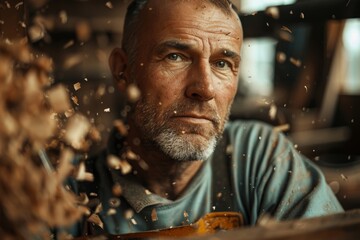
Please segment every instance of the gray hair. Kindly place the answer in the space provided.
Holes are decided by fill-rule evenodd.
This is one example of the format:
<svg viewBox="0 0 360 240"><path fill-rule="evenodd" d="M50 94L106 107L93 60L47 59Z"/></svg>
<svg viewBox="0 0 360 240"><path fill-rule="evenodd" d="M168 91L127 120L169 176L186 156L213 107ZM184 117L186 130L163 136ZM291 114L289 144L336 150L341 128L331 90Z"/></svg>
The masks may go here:
<svg viewBox="0 0 360 240"><path fill-rule="evenodd" d="M133 0L128 6L125 18L123 33L122 47L124 51L128 54L129 63L132 64L135 59L136 51L135 47L137 43L138 39L136 36L138 28L139 18L139 14L144 7L148 2L148 0ZM203 0L210 3L222 10L226 15L230 15L232 10L237 13L238 11L237 7L229 0Z"/></svg>

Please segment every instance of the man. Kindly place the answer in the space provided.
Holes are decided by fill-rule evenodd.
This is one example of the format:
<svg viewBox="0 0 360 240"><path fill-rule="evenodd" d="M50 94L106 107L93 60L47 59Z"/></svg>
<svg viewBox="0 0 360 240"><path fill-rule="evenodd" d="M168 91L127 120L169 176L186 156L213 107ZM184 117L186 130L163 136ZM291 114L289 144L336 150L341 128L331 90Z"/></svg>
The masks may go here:
<svg viewBox="0 0 360 240"><path fill-rule="evenodd" d="M127 118L128 130L126 134L115 130L109 142L109 146L101 156L88 161L89 168L95 175L95 187L87 192L96 191L101 200L103 209L100 214L106 233L119 234L178 226L195 222L204 214L215 211L236 211L243 215L245 224L253 225L265 214L280 220L321 215L342 211L341 206L326 184L323 176L315 166L296 151L288 140L268 126L257 122L236 121L227 123L230 107L237 90L242 38L242 27L234 6L227 0L201 0L197 1L181 0L144 0L131 2L126 16L122 48L114 49L109 60L111 70L120 87L137 85L142 95L134 105ZM122 159L122 171L110 168L108 163L115 159ZM123 159L130 158L131 172L125 175ZM123 189L119 199L115 189Z"/></svg>

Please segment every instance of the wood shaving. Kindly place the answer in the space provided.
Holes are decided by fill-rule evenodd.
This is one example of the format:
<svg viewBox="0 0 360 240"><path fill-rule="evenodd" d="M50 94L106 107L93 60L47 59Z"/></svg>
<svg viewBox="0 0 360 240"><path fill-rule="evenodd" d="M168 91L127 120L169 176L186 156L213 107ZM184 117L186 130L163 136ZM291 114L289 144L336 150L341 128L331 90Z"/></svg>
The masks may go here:
<svg viewBox="0 0 360 240"><path fill-rule="evenodd" d="M275 19L279 19L280 15L279 10L277 7L268 7L270 8L266 9L266 11L265 11L267 15L268 15Z"/></svg>
<svg viewBox="0 0 360 240"><path fill-rule="evenodd" d="M112 188L112 192L114 196L121 196L122 192L122 188L120 184L119 183L115 183Z"/></svg>
<svg viewBox="0 0 360 240"><path fill-rule="evenodd" d="M15 7L17 10L21 7L19 6L21 6L25 3L22 2L20 2L16 4Z"/></svg>
<svg viewBox="0 0 360 240"><path fill-rule="evenodd" d="M96 97L100 98L101 97L106 94L106 86L103 84L102 84L98 86L96 93Z"/></svg>
<svg viewBox="0 0 360 240"><path fill-rule="evenodd" d="M81 88L81 84L82 83L78 82L73 85L73 86L75 90L76 91L77 91Z"/></svg>
<svg viewBox="0 0 360 240"><path fill-rule="evenodd" d="M277 115L277 108L275 104L271 104L269 111L269 116L271 120L275 120L275 119Z"/></svg>
<svg viewBox="0 0 360 240"><path fill-rule="evenodd" d="M65 69L69 69L81 63L82 61L83 63L84 57L80 54L71 54L73 55L69 55L66 59L63 64L63 66Z"/></svg>
<svg viewBox="0 0 360 240"><path fill-rule="evenodd" d="M115 120L113 124L114 126L117 130L122 136L127 136L128 132L128 128L127 127L122 120Z"/></svg>
<svg viewBox="0 0 360 240"><path fill-rule="evenodd" d="M98 129L92 126L90 129L88 134L91 139L96 142L100 142L101 140L101 135Z"/></svg>
<svg viewBox="0 0 360 240"><path fill-rule="evenodd" d="M127 209L124 213L125 220L126 219L131 219L134 215L134 214L133 210L129 209Z"/></svg>
<svg viewBox="0 0 360 240"><path fill-rule="evenodd" d="M149 170L149 166L148 165L144 160L140 160L138 163L141 168L146 171Z"/></svg>
<svg viewBox="0 0 360 240"><path fill-rule="evenodd" d="M131 166L127 161L123 160L124 161L120 161L121 169L121 173L124 175L129 174L131 172L132 168Z"/></svg>
<svg viewBox="0 0 360 240"><path fill-rule="evenodd" d="M107 163L110 168L117 169L117 170L121 168L121 161L117 156L113 155L108 155L107 159Z"/></svg>
<svg viewBox="0 0 360 240"><path fill-rule="evenodd" d="M230 145L227 145L226 150L227 151L225 151L227 155L231 155L233 153L234 149L232 144L228 144Z"/></svg>
<svg viewBox="0 0 360 240"><path fill-rule="evenodd" d="M125 160L122 160L117 157L118 156L113 155L109 155L107 158L107 163L109 167L117 170L121 170L121 172L124 176L125 175L131 172L132 168L130 164Z"/></svg>
<svg viewBox="0 0 360 240"><path fill-rule="evenodd" d="M66 24L68 20L67 12L64 10L63 10L59 12L59 17L62 24Z"/></svg>
<svg viewBox="0 0 360 240"><path fill-rule="evenodd" d="M289 27L284 26L283 27L282 25L281 30L291 33L293 32L288 28Z"/></svg>
<svg viewBox="0 0 360 240"><path fill-rule="evenodd" d="M11 6L9 2L7 1L5 1L5 4L7 8L11 8Z"/></svg>
<svg viewBox="0 0 360 240"><path fill-rule="evenodd" d="M61 154L59 164L57 169L58 175L58 180L61 181L65 180L66 177L70 175L70 174L74 168L74 167L71 162L74 157L74 154L71 150L67 149L66 149L61 152Z"/></svg>
<svg viewBox="0 0 360 240"><path fill-rule="evenodd" d="M89 201L89 199L87 195L85 194L87 193L80 193L77 199L79 204L86 205Z"/></svg>
<svg viewBox="0 0 360 240"><path fill-rule="evenodd" d="M98 204L94 212L94 213L98 214L99 213L103 210L102 204L100 204L102 203Z"/></svg>
<svg viewBox="0 0 360 240"><path fill-rule="evenodd" d="M151 218L153 222L157 221L158 219L157 212L155 208L153 208L151 214Z"/></svg>
<svg viewBox="0 0 360 240"><path fill-rule="evenodd" d="M141 93L138 87L134 84L130 84L127 89L127 97L130 102L135 102L139 100L141 95Z"/></svg>
<svg viewBox="0 0 360 240"><path fill-rule="evenodd" d="M110 200L109 198L109 203L110 207L115 208L119 207L121 203L119 198L111 198Z"/></svg>
<svg viewBox="0 0 360 240"><path fill-rule="evenodd" d="M45 32L45 28L39 25L33 25L28 28L28 35L30 39L32 42L36 42L44 38L46 34Z"/></svg>
<svg viewBox="0 0 360 240"><path fill-rule="evenodd" d="M76 23L75 30L78 40L84 42L89 40L91 36L91 28L88 22L86 21L78 21L80 22Z"/></svg>
<svg viewBox="0 0 360 240"><path fill-rule="evenodd" d="M94 179L94 177L92 173L90 173L86 172L86 169L85 164L86 163L82 162L79 164L79 168L77 170L76 179L79 181L93 181Z"/></svg>
<svg viewBox="0 0 360 240"><path fill-rule="evenodd" d="M48 101L54 112L61 113L66 111L70 109L71 107L67 90L65 86L58 84L60 85L58 85L47 91L47 95Z"/></svg>
<svg viewBox="0 0 360 240"><path fill-rule="evenodd" d="M67 110L66 110L64 114L67 118L69 118L75 114L75 110L72 108Z"/></svg>
<svg viewBox="0 0 360 240"><path fill-rule="evenodd" d="M0 230L2 239L29 239L29 236L39 236L50 237L50 233L44 230L53 227L69 226L81 217L85 210L76 204L76 196L65 188L63 181L71 170L70 163L71 153L61 150L58 159L53 159L59 166L58 171L50 171L42 165L42 159L47 156L42 154L48 145L49 141L57 138L58 130L57 116L52 112L52 108L62 111L67 107L52 105L50 100L59 98L51 94L52 88L46 95L44 89L49 87L49 73L51 60L46 58L37 58L24 43L19 42L11 45L0 43L0 131L0 210Z"/></svg>
<svg viewBox="0 0 360 240"><path fill-rule="evenodd" d="M117 214L116 213L116 209L110 208L107 212L106 214L109 216Z"/></svg>
<svg viewBox="0 0 360 240"><path fill-rule="evenodd" d="M77 149L81 149L85 143L85 138L91 126L88 120L88 119L81 115L76 113L76 114L69 119L66 129L65 141L69 144L74 148Z"/></svg>
<svg viewBox="0 0 360 240"><path fill-rule="evenodd" d="M290 129L290 125L288 124L282 124L284 125L279 125L274 127L273 130L273 131L277 132L281 132L288 131Z"/></svg>
<svg viewBox="0 0 360 240"><path fill-rule="evenodd" d="M71 99L75 105L79 106L79 101L77 96L72 96Z"/></svg>
<svg viewBox="0 0 360 240"><path fill-rule="evenodd" d="M88 219L88 221L97 225L101 228L103 229L104 227L104 225L102 221L99 216L100 215L95 214L91 214L91 215Z"/></svg>
<svg viewBox="0 0 360 240"><path fill-rule="evenodd" d="M286 54L283 52L278 52L276 56L276 58L277 62L282 63L284 63L286 60Z"/></svg>
<svg viewBox="0 0 360 240"><path fill-rule="evenodd" d="M292 42L293 40L293 36L291 35L292 34L286 31L280 31L279 34L279 38L283 40L288 42Z"/></svg>
<svg viewBox="0 0 360 240"><path fill-rule="evenodd" d="M301 60L296 59L292 57L291 56L290 61L291 63L297 67L301 67L302 62L301 61Z"/></svg>
<svg viewBox="0 0 360 240"><path fill-rule="evenodd" d="M139 160L140 157L132 151L131 150L127 150L126 153L126 158L130 160Z"/></svg>
<svg viewBox="0 0 360 240"><path fill-rule="evenodd" d="M106 2L105 6L106 4L106 8L107 6L109 9L113 9L113 7L112 2L108 1L109 2Z"/></svg>

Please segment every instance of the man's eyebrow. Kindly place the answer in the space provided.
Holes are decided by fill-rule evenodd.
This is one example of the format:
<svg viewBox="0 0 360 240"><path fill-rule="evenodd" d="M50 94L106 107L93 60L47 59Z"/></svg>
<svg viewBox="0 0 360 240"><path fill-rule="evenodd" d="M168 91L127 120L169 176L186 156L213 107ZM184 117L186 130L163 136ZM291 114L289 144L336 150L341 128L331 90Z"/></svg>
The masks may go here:
<svg viewBox="0 0 360 240"><path fill-rule="evenodd" d="M180 42L177 40L168 40L161 43L156 47L156 51L159 53L161 53L165 51L170 48L172 49L183 50L187 50L192 48L192 45L187 43ZM225 48L221 50L221 54L226 57L228 57L239 61L241 60L241 56L237 53L236 52L226 48Z"/></svg>
<svg viewBox="0 0 360 240"><path fill-rule="evenodd" d="M240 61L241 60L241 56L237 53L234 51L227 49L222 49L221 53L225 56L230 58L235 59Z"/></svg>
<svg viewBox="0 0 360 240"><path fill-rule="evenodd" d="M161 53L162 52L169 48L171 48L179 50L187 50L191 48L191 45L186 43L182 43L176 40L169 40L161 43L155 48L158 50L156 51Z"/></svg>

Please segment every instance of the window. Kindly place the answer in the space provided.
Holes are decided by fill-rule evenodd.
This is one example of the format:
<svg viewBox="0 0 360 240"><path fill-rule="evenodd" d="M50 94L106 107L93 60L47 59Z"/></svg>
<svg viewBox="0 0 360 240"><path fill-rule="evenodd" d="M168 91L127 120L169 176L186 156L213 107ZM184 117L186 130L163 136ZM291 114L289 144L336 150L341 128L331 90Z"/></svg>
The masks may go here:
<svg viewBox="0 0 360 240"><path fill-rule="evenodd" d="M271 96L273 89L274 63L275 45L276 41L270 38L258 38L256 39L245 39L243 44L242 55L243 60L241 64L240 74L241 84L246 90L247 94L258 96ZM270 6L295 3L295 0L241 0L241 12L246 13L251 13L257 11L265 10L266 7Z"/></svg>
<svg viewBox="0 0 360 240"><path fill-rule="evenodd" d="M360 70L359 66L360 60L360 19L348 19L345 25L343 35L343 44L347 63L346 66L347 66L345 79L345 83L343 91L347 94L360 94Z"/></svg>

